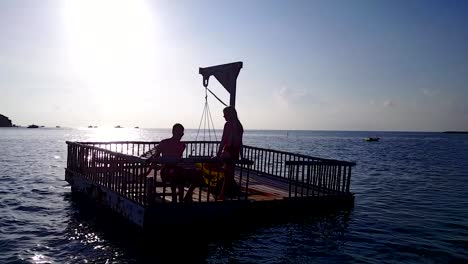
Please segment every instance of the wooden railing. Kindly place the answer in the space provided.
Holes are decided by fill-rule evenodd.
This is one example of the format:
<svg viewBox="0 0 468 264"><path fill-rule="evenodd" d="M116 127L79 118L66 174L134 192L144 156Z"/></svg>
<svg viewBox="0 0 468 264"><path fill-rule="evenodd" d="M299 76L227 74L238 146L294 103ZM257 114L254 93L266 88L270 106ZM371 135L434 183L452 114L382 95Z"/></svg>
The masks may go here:
<svg viewBox="0 0 468 264"><path fill-rule="evenodd" d="M345 165L354 166L355 163L330 159L326 159L315 157L305 155L282 151L275 150L256 147L250 146L243 146L243 157L248 159L254 161L253 171L269 175L276 176L283 178L289 178L289 166L287 166L287 162L293 161L298 162L312 162L333 163L337 163Z"/></svg>
<svg viewBox="0 0 468 264"><path fill-rule="evenodd" d="M128 155L140 157L148 157L150 153L154 152L155 149L159 142L126 141L118 141L114 142L76 142L84 145L93 146ZM208 141L184 141L186 144L186 149L184 152L183 157L187 158L191 156L212 156L216 155L220 142Z"/></svg>
<svg viewBox="0 0 468 264"><path fill-rule="evenodd" d="M351 169L356 163L331 159L324 159L300 154L248 146L244 146L243 153L243 157L254 161L253 171L262 174L270 175L288 180L289 188L289 198L298 197L329 195L345 195L350 194Z"/></svg>
<svg viewBox="0 0 468 264"><path fill-rule="evenodd" d="M244 145L242 152L242 158L248 160L253 161L253 166L242 164L237 165L238 168L249 166L249 169L259 174L273 176L289 182L290 186L290 197L306 196L322 194L346 194L351 193L349 189L351 176L351 169L356 163L331 159L326 159L293 153ZM150 157L159 142L150 142L133 141L129 142L82 142L81 144L98 148L102 150L112 151L112 153L118 152L132 160ZM214 141L185 141L187 147L183 155L186 159L193 156L214 156L217 152L220 142ZM144 166L135 164L134 163L133 170L137 170L138 166ZM113 159L118 159L118 157L113 157Z"/></svg>
<svg viewBox="0 0 468 264"><path fill-rule="evenodd" d="M310 196L337 195L350 195L350 190L351 170L355 163L327 160L322 160L320 161L286 161L286 165L288 168L289 192L289 198L305 197Z"/></svg>
<svg viewBox="0 0 468 264"><path fill-rule="evenodd" d="M159 169L159 165L169 164L180 165L195 165L195 163L219 163L220 160L210 158L202 155L187 157L180 159L165 159L161 158L157 159L141 157L115 152L120 150L129 153L134 149L139 149L137 153L142 153L148 151L145 144L139 143L134 144L104 143L93 143L87 144L75 142L67 142L68 146L67 167L67 172L79 174L87 180L116 192L123 196L140 204L145 205L151 204L157 198L162 202L166 202L166 189L169 185L161 181L160 177L156 177L155 172ZM249 160L243 159L235 161L223 161L226 162L232 162L240 169L237 183L240 189L247 190L248 188L250 173L250 168L254 162ZM206 202L210 202L211 189L201 180L197 187L199 197L198 202L202 202L202 192L200 188L206 188L207 195L204 197ZM247 199L247 192L239 192L237 195L230 200ZM156 192L157 187L163 187L161 192Z"/></svg>
<svg viewBox="0 0 468 264"><path fill-rule="evenodd" d="M71 142L68 142L67 170L72 173L78 173L86 179L96 184L110 189L129 199L141 204L147 204L148 200L146 188L147 184L147 177L139 177L139 175L145 175L150 168L144 159L130 155L125 154L112 151L108 149L101 148L91 145L82 144Z"/></svg>

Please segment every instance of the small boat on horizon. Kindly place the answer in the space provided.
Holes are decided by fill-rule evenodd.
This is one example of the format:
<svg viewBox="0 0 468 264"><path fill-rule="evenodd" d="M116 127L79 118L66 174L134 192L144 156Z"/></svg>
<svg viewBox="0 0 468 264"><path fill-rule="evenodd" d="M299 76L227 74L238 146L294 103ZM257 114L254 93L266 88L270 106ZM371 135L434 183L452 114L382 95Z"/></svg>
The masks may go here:
<svg viewBox="0 0 468 264"><path fill-rule="evenodd" d="M119 125L116 125L118 126L115 126L115 128L124 128Z"/></svg>
<svg viewBox="0 0 468 264"><path fill-rule="evenodd" d="M375 141L373 142L378 141L379 141L380 138L378 137L367 137L363 140L368 141Z"/></svg>
<svg viewBox="0 0 468 264"><path fill-rule="evenodd" d="M37 125L32 124L32 125L27 126L27 128L39 128L39 126Z"/></svg>

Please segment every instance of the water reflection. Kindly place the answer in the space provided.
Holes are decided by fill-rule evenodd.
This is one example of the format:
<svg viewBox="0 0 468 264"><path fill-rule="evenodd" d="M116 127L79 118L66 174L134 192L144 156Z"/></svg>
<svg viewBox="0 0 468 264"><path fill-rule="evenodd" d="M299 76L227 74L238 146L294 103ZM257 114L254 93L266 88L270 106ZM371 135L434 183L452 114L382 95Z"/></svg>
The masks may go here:
<svg viewBox="0 0 468 264"><path fill-rule="evenodd" d="M195 249L195 255L186 254L189 262L195 262L199 259L209 262L257 262L374 263L378 262L435 263L466 263L468 258L467 189L466 180L468 159L463 158L468 151L468 141L465 135L450 135L439 133L402 133L386 132L380 134L381 140L378 144L366 144L363 140L367 132L309 132L290 132L288 137L282 133L255 131L246 131L244 144L303 153L316 156L358 161L358 165L353 172L351 189L356 195L355 207L352 213L342 216L308 216L273 224L250 225L238 231L231 227L213 226L208 233L220 233L209 240L202 236L184 240L181 250ZM135 234L122 227L110 228L115 219L96 221L96 210L84 214L66 195L70 193L70 187L64 180L67 155L66 140L89 141L129 140L158 141L171 135L170 129L111 129L111 139L99 129L0 129L0 253L0 263L30 263L36 254L49 258L55 263L112 262L134 263L146 256L174 261L168 251L179 244L161 236L153 236L145 242L134 243ZM184 140L195 139L197 130L185 133ZM232 230L231 234L225 234L227 229Z"/></svg>
<svg viewBox="0 0 468 264"><path fill-rule="evenodd" d="M319 261L324 252L328 252L328 260L332 257L340 257L340 249L345 242L348 231L350 216L350 212L341 210L328 214L324 214L293 216L283 219L284 221L263 226L259 225L249 231L240 233L238 237L233 239L223 239L210 245L208 262L217 263L239 262L244 263L260 262L265 263L282 263L286 262L299 263L309 263Z"/></svg>
<svg viewBox="0 0 468 264"><path fill-rule="evenodd" d="M85 141L94 141L94 142L98 141L102 142L103 141L129 141L140 140L142 139L141 130L132 128L101 128L93 129L83 128L82 131L85 132Z"/></svg>
<svg viewBox="0 0 468 264"><path fill-rule="evenodd" d="M152 260L151 263L171 263L177 261L181 261L185 263L212 262L216 263L239 262L255 262L255 260L272 260L297 258L306 247L312 252L326 248L330 250L338 250L345 240L351 212L343 210L329 212L288 216L280 216L267 219L252 219L248 222L225 225L221 223L211 226L182 227L169 230L163 227L150 234L141 232L114 215L106 213L87 202L70 195L70 218L66 230L67 238L73 245L67 246L68 251L73 250L79 259L87 258L90 262L121 261L128 263ZM182 253L174 255L174 250Z"/></svg>
<svg viewBox="0 0 468 264"><path fill-rule="evenodd" d="M51 263L53 262L45 256L41 254L37 253L36 252L32 258L31 257L32 263L38 264Z"/></svg>

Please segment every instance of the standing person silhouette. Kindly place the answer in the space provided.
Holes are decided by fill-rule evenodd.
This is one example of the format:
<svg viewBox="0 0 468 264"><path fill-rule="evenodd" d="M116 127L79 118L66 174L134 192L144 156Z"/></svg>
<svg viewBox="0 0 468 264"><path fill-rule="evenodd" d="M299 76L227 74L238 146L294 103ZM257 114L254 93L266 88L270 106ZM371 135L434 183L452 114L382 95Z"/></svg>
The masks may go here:
<svg viewBox="0 0 468 264"><path fill-rule="evenodd" d="M223 133L217 156L225 161L225 167L224 180L222 185L221 190L217 198L219 200L224 200L226 195L231 195L236 185L234 178L235 165L234 161L239 159L241 154L242 146L242 139L244 130L242 125L238 118L237 112L233 106L229 106L223 109L224 119L225 117L226 122L224 126Z"/></svg>

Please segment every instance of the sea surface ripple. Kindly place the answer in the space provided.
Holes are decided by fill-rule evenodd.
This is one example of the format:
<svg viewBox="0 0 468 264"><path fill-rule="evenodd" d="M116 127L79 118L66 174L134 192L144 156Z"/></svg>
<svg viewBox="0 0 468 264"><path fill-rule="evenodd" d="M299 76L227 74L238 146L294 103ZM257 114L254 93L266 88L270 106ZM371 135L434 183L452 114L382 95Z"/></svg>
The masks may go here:
<svg viewBox="0 0 468 264"><path fill-rule="evenodd" d="M293 218L285 222L267 223L201 243L197 248L199 252L190 256L187 262L218 263L468 263L468 135L434 133L317 131L272 131L252 130L245 133L244 144L287 151L326 158L354 161L358 164L353 171L351 189L355 194L355 205L351 211L339 211L325 215ZM107 228L92 209L84 208L71 198L69 184L63 179L67 153L65 141L159 140L170 135L170 129L49 129L1 128L0 136L0 263L134 263L147 260L148 254L132 245L132 234L120 236L121 231ZM184 140L196 139L196 131L187 130ZM380 142L366 142L362 139L369 136L380 136ZM162 263L174 261L162 257L151 262Z"/></svg>

